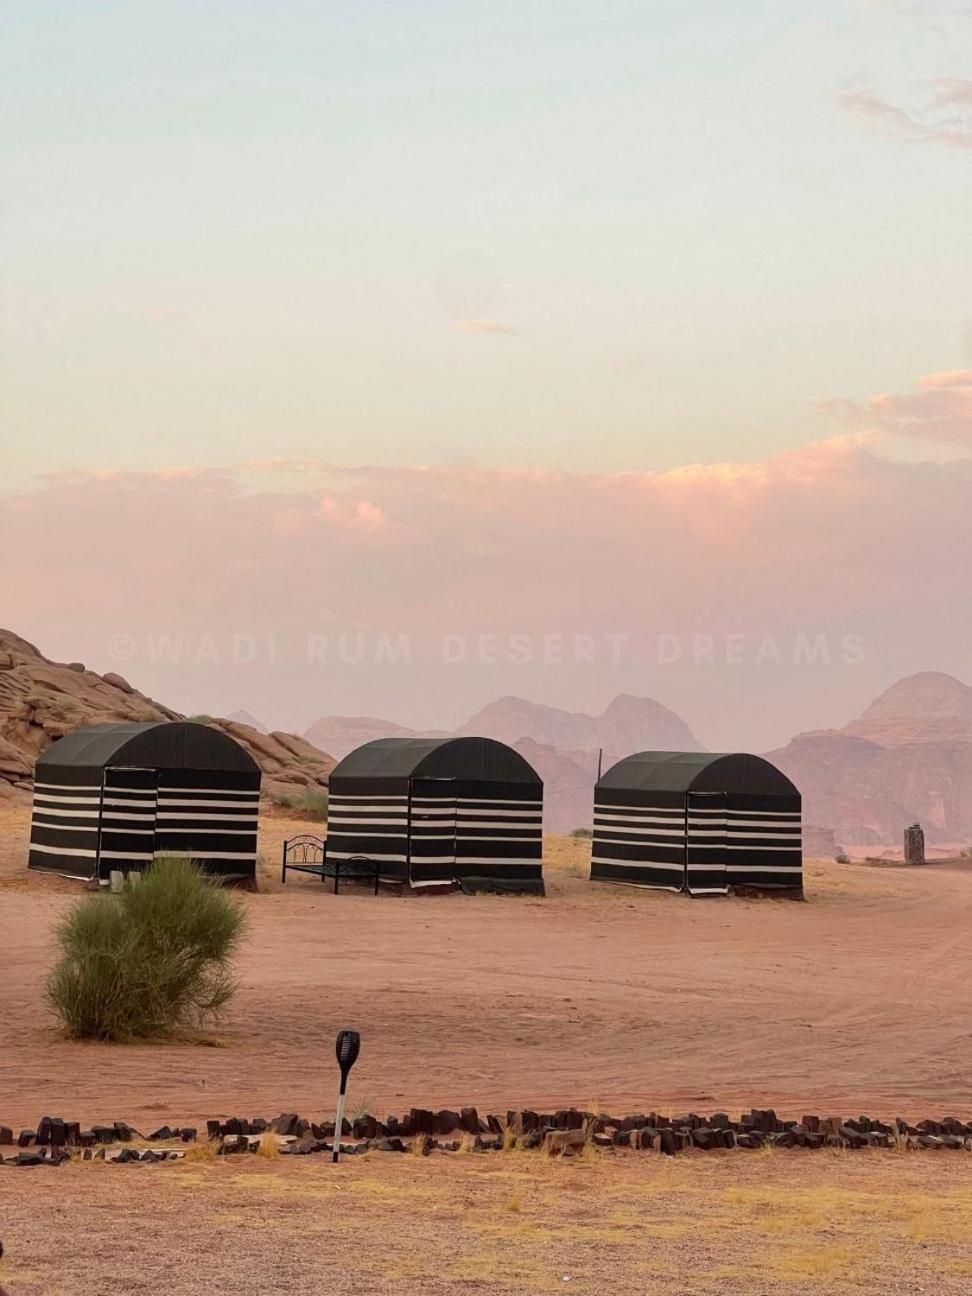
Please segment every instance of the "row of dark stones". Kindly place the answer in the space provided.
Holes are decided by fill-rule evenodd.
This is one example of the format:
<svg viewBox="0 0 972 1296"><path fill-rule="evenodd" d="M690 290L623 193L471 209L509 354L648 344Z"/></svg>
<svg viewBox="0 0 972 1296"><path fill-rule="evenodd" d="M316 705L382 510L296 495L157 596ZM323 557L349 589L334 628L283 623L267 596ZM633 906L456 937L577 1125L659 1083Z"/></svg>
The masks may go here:
<svg viewBox="0 0 972 1296"><path fill-rule="evenodd" d="M380 1119L367 1114L343 1122L340 1136L356 1140L340 1148L346 1156L373 1150L396 1152L409 1151L408 1138L424 1153L459 1150L464 1145L475 1151L499 1150L512 1138L523 1149L540 1148L550 1132L586 1129L594 1146L652 1149L671 1156L684 1149L755 1148L889 1147L903 1143L909 1147L972 1150L972 1123L952 1117L910 1123L898 1117L892 1124L863 1115L856 1118L807 1114L800 1121L780 1119L773 1110L754 1109L734 1120L725 1112L704 1116L693 1113L671 1117L652 1112L618 1117L569 1108L546 1114L527 1109L507 1112L505 1119L495 1115L480 1116L475 1107L458 1110L413 1108L405 1115ZM11 1128L0 1125L0 1148L17 1146L20 1150L7 1158L0 1152L0 1163L19 1165L62 1164L79 1148L81 1159L107 1159L117 1163L156 1161L179 1158L183 1153L170 1149L138 1149L123 1146L109 1155L108 1148L137 1139L157 1143L196 1142L197 1128L163 1125L145 1136L123 1121L83 1128L79 1123L45 1115L35 1130L23 1129L16 1138ZM333 1150L334 1122L313 1122L293 1113L283 1113L272 1120L239 1118L207 1121L206 1135L221 1155L258 1151L263 1134L280 1135L282 1155L304 1155ZM445 1134L465 1137L443 1141Z"/></svg>

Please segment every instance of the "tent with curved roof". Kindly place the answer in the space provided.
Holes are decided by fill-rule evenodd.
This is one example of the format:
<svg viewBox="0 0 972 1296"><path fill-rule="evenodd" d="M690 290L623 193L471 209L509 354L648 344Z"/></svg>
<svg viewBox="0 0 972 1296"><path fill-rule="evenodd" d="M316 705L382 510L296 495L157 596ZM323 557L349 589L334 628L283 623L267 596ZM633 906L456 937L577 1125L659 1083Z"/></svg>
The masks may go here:
<svg viewBox="0 0 972 1296"><path fill-rule="evenodd" d="M359 856L381 863L383 876L404 880L415 889L458 882L497 889L542 892L542 782L533 767L515 750L499 742L481 737L445 738L384 738L367 743L346 755L329 776L327 859L344 860Z"/></svg>
<svg viewBox="0 0 972 1296"><path fill-rule="evenodd" d="M779 769L758 755L697 752L641 752L625 758L608 769L596 785L591 879L685 892L693 895L724 894L732 887L759 889L802 889L801 798L798 789Z"/></svg>
<svg viewBox="0 0 972 1296"><path fill-rule="evenodd" d="M260 768L243 746L217 728L199 723L162 721L95 725L82 728L53 743L37 760L28 867L79 878L106 878L112 870L138 870L162 855L191 858L211 872L230 876L255 877Z"/></svg>

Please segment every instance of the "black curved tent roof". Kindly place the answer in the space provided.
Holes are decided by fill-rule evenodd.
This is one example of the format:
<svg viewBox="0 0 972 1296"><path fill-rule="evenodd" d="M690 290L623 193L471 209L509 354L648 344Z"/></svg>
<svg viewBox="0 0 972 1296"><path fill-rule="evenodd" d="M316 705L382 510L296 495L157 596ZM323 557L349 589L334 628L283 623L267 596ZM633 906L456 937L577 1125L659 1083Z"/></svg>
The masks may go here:
<svg viewBox="0 0 972 1296"><path fill-rule="evenodd" d="M359 778L408 778L415 777L541 783L540 777L526 759L513 749L498 741L479 737L448 737L444 738L385 738L365 743L344 757L331 772L330 781L344 777Z"/></svg>
<svg viewBox="0 0 972 1296"><path fill-rule="evenodd" d="M202 769L259 772L259 767L248 751L235 740L215 727L194 722L158 721L159 722L102 724L84 727L54 742L38 759L36 768L103 768L110 765L142 766L157 769Z"/></svg>
<svg viewBox="0 0 972 1296"><path fill-rule="evenodd" d="M744 753L674 752L641 752L622 759L605 772L597 786L605 788L682 792L719 792L767 795L799 795L798 789L780 770L762 757Z"/></svg>

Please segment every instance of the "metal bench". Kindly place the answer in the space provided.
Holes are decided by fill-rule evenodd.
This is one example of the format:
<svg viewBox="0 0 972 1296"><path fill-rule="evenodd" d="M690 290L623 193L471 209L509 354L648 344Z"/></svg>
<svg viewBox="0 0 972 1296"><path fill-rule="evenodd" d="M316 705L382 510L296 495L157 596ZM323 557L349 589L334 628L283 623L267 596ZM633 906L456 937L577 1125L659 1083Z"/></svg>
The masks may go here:
<svg viewBox="0 0 972 1296"><path fill-rule="evenodd" d="M303 835L283 842L281 880L285 884L288 871L296 871L319 877L322 883L328 879L334 879L333 893L338 895L341 880L373 883L374 895L378 895L381 878L381 864L361 855L339 860L328 860L325 840L312 835Z"/></svg>

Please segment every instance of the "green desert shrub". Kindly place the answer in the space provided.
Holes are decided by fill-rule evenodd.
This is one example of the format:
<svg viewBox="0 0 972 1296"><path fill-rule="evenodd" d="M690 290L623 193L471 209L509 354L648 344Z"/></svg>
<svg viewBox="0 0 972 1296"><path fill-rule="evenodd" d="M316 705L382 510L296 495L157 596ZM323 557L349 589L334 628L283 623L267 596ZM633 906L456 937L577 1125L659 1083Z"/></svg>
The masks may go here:
<svg viewBox="0 0 972 1296"><path fill-rule="evenodd" d="M199 869L183 859L160 859L134 883L128 882L120 894L100 893L83 898L62 918L55 932L61 955L47 982L47 999L69 1038L121 1041L164 1036L180 1028L193 1026L222 1009L237 988L230 964L244 934L246 921L241 901L204 876Z"/></svg>

